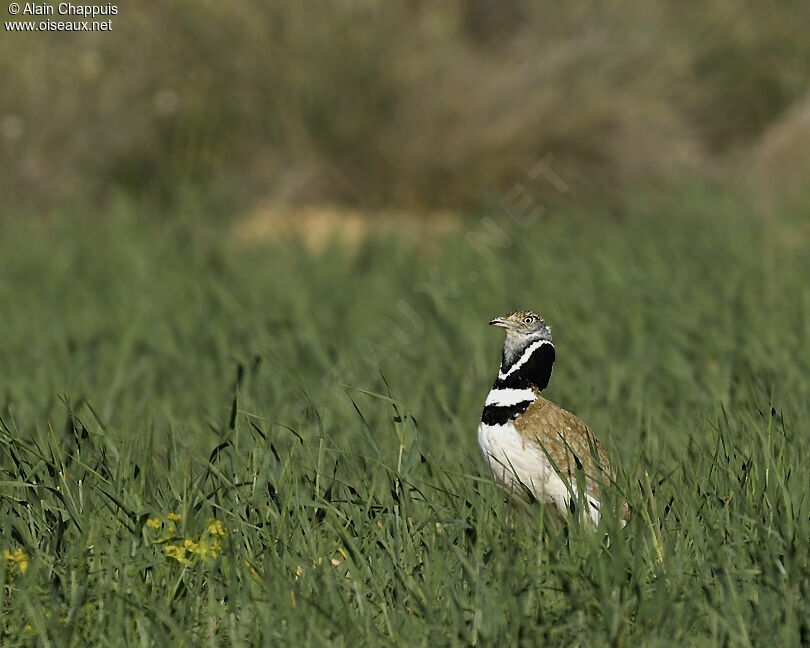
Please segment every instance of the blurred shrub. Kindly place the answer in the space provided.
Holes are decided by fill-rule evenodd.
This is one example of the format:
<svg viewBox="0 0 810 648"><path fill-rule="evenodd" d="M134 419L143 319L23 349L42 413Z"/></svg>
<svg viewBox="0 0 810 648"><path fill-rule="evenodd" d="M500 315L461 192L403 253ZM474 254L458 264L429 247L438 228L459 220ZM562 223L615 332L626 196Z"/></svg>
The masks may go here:
<svg viewBox="0 0 810 648"><path fill-rule="evenodd" d="M807 90L810 45L803 28L810 13L807 4L789 0L777 6L753 5L737 0L714 0L687 8L655 2L632 7L619 2L560 3L482 0L384 2L375 0L222 3L182 0L166 5L122 4L111 34L7 34L0 44L0 72L5 83L0 105L0 200L40 204L99 201L119 191L169 201L181 187L204 187L250 200L445 207L471 206L513 185L544 153L553 153L557 170L575 188L625 187L639 179L706 162L753 139Z"/></svg>

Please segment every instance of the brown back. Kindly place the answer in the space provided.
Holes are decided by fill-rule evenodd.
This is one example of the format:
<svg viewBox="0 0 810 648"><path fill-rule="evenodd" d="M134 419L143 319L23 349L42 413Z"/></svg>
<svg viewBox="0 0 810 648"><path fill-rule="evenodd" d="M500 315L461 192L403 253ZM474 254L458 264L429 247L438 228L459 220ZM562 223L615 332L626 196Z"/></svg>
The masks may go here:
<svg viewBox="0 0 810 648"><path fill-rule="evenodd" d="M585 423L573 414L540 396L538 391L536 400L513 422L516 428L527 443L533 443L545 450L560 472L571 479L575 479L577 469L581 464L586 480L586 492L598 498L599 484L607 484L614 478L615 474L604 448Z"/></svg>

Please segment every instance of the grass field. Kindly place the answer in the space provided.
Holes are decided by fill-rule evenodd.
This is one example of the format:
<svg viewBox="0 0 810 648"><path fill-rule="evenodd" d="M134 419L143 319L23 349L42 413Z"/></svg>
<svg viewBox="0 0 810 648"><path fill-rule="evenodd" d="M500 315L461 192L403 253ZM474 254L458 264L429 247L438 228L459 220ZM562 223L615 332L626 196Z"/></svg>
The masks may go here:
<svg viewBox="0 0 810 648"><path fill-rule="evenodd" d="M744 201L715 189L689 184L636 196L621 210L560 205L529 226L496 209L467 221L465 233L423 250L393 239L371 239L352 251L334 246L316 254L288 242L236 243L228 237L229 222L187 215L162 225L125 204L100 219L68 214L41 221L5 218L0 243L0 575L0 646L482 645L743 646L810 644L810 288L810 231L800 209L764 223L750 214ZM632 515L622 530L606 515L597 534L575 522L563 527L536 505L511 508L485 473L474 438L478 417L499 360L502 333L485 325L489 318L516 307L536 308L552 325L558 357L548 395L592 424L620 469L613 506L626 499Z"/></svg>

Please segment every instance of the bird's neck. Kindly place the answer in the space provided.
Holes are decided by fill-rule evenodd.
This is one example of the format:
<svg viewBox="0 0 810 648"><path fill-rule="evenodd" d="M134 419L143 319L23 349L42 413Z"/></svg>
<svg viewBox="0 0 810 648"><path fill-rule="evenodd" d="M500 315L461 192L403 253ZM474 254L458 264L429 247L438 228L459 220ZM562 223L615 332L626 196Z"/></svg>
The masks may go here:
<svg viewBox="0 0 810 648"><path fill-rule="evenodd" d="M482 423L489 425L503 425L514 419L528 408L539 396L539 392L545 389L550 379L555 353L552 343L548 340L532 340L519 349L505 349L499 373L488 395L482 416Z"/></svg>
<svg viewBox="0 0 810 648"><path fill-rule="evenodd" d="M540 392L545 389L549 382L555 357L555 350L551 340L537 339L529 341L520 348L505 346L498 375L492 389L535 389Z"/></svg>

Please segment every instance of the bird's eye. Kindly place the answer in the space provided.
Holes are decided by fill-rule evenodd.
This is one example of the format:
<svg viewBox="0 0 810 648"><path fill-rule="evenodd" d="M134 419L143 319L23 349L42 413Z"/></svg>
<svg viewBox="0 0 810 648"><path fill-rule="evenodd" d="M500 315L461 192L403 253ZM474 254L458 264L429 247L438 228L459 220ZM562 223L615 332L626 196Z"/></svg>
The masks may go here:
<svg viewBox="0 0 810 648"><path fill-rule="evenodd" d="M523 321L525 324L530 324L534 322L534 317L530 316L528 316L524 318Z"/></svg>

